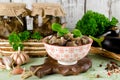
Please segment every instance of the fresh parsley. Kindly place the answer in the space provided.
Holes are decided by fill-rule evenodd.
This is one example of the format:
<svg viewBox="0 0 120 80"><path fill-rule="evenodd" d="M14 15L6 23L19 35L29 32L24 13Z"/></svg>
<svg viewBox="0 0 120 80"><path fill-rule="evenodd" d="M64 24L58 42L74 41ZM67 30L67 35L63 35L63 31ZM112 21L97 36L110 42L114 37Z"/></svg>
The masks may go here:
<svg viewBox="0 0 120 80"><path fill-rule="evenodd" d="M31 36L32 39L36 39L39 40L43 38L40 34L39 32L34 32Z"/></svg>
<svg viewBox="0 0 120 80"><path fill-rule="evenodd" d="M12 46L14 50L18 50L18 48L19 46L22 51L23 47L22 41L18 35L14 32L10 34L8 40L9 38L9 42L11 46Z"/></svg>
<svg viewBox="0 0 120 80"><path fill-rule="evenodd" d="M14 32L10 34L8 40L9 38L9 42L11 46L12 46L15 51L19 49L18 48L19 46L22 51L24 47L24 45L22 44L24 40L25 41L26 41L30 39L30 38L40 40L42 37L39 32L34 32L33 34L28 31L23 31L25 32L16 33Z"/></svg>
<svg viewBox="0 0 120 80"><path fill-rule="evenodd" d="M83 18L79 20L76 25L76 29L79 29L83 35L90 35L96 37L100 36L101 35L107 31L109 29L114 26L116 26L116 25L118 22L118 20L114 17L110 20L104 15L97 12L94 12L90 10L86 12L87 13L83 15L85 16L81 17Z"/></svg>

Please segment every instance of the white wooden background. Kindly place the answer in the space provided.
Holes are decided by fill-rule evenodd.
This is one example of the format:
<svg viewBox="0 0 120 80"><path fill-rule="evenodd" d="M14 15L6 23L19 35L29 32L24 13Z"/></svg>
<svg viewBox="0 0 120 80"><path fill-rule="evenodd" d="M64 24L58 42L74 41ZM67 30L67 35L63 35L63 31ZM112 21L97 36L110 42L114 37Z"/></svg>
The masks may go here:
<svg viewBox="0 0 120 80"><path fill-rule="evenodd" d="M116 17L119 21L120 23L120 0L0 0L0 2L22 2L27 4L27 8L31 9L32 8L31 5L32 3L41 2L45 2L56 3L60 3L64 9L67 15L66 16L64 20L67 21L68 25L67 23L67 27L72 28L74 28L76 23L83 15L87 10L92 10L105 14L107 17L111 19L112 16Z"/></svg>

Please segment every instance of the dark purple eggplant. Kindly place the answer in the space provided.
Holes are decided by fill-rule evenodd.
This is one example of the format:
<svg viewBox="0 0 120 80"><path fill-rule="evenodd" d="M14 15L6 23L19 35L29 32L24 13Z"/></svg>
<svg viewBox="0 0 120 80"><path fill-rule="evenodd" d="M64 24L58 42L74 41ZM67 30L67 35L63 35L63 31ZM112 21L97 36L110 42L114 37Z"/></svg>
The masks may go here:
<svg viewBox="0 0 120 80"><path fill-rule="evenodd" d="M103 38L103 36L99 38L97 38L90 36L94 41L98 43L99 47L103 47L102 48L115 53L120 54L120 37L116 37L104 36Z"/></svg>
<svg viewBox="0 0 120 80"><path fill-rule="evenodd" d="M112 28L105 32L102 36L108 36L115 37L119 37L120 33L120 29L117 27L112 27Z"/></svg>
<svg viewBox="0 0 120 80"><path fill-rule="evenodd" d="M103 48L109 51L114 52L118 54L120 54L120 37L104 37L104 39L101 44L102 44L102 48Z"/></svg>
<svg viewBox="0 0 120 80"><path fill-rule="evenodd" d="M109 37L107 36L114 37L119 37L120 35L120 29L117 27L113 27L100 36L99 37L103 36L104 37ZM94 41L93 42L92 46L97 47L99 47L98 42Z"/></svg>

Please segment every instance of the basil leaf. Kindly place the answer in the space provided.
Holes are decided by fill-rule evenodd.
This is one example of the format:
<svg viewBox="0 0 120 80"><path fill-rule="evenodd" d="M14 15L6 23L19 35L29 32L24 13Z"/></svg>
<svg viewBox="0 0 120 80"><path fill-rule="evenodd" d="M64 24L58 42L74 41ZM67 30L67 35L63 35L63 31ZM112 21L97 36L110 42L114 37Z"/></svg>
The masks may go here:
<svg viewBox="0 0 120 80"><path fill-rule="evenodd" d="M57 31L57 32L61 30L61 25L57 23L53 23L52 25L52 29L53 31Z"/></svg>
<svg viewBox="0 0 120 80"><path fill-rule="evenodd" d="M60 32L57 32L58 36L61 36L59 37L64 36L64 33Z"/></svg>
<svg viewBox="0 0 120 80"><path fill-rule="evenodd" d="M65 34L69 33L69 30L66 28L62 28L61 27L60 32Z"/></svg>
<svg viewBox="0 0 120 80"><path fill-rule="evenodd" d="M82 35L80 31L81 30L75 29L71 32L74 34L74 37L82 37Z"/></svg>

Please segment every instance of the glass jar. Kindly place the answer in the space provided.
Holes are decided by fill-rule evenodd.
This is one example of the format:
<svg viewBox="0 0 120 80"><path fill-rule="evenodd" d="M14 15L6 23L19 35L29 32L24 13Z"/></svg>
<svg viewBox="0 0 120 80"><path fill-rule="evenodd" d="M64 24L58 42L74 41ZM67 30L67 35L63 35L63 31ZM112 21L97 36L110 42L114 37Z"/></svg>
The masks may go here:
<svg viewBox="0 0 120 80"><path fill-rule="evenodd" d="M0 37L7 38L8 38L9 34L13 32L17 32L16 33L24 31L26 29L25 25L26 26L25 16L29 15L31 12L27 9L26 8L26 4L22 3L0 3Z"/></svg>

